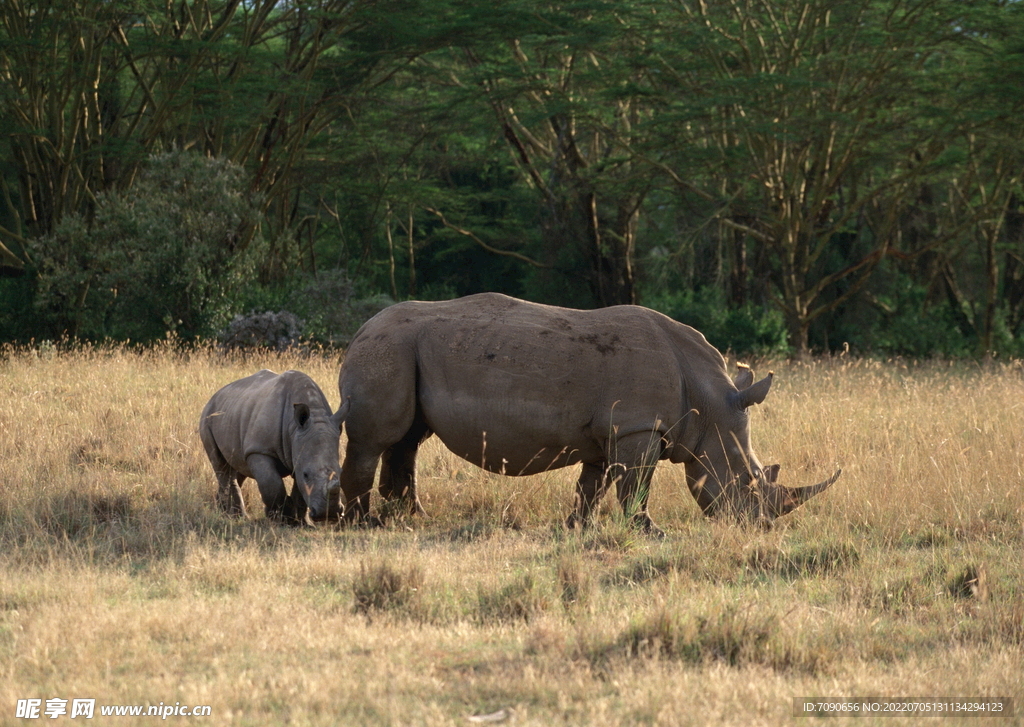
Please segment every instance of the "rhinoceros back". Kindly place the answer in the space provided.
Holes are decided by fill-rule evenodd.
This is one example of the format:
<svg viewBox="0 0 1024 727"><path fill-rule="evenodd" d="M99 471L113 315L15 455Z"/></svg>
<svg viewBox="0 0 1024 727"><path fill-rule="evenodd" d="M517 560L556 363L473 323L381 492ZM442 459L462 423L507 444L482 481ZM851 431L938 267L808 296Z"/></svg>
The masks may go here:
<svg viewBox="0 0 1024 727"><path fill-rule="evenodd" d="M346 422L350 436L375 437L380 430L403 425L413 408L454 453L476 464L509 474L525 474L597 458L614 432L663 430L685 414L683 366L723 368L721 357L700 334L653 311L630 305L585 312L530 303L496 294L482 294L453 301L397 304L377 315L361 328L349 349L339 382L343 401L351 396L352 410Z"/></svg>

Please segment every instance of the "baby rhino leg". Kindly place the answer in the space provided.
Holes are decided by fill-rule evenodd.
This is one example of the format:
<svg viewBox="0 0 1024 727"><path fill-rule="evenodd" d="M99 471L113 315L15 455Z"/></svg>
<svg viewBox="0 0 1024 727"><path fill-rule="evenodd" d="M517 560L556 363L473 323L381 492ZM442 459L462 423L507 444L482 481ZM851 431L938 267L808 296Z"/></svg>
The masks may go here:
<svg viewBox="0 0 1024 727"><path fill-rule="evenodd" d="M264 503L267 518L279 522L284 520L284 511L287 500L287 493L283 479L279 471L277 460L267 455L253 454L247 457L246 461L252 475L257 482L260 493Z"/></svg>
<svg viewBox="0 0 1024 727"><path fill-rule="evenodd" d="M204 441L207 453L213 467L218 483L218 488L216 496L216 505L227 514L233 516L246 517L246 512L240 485L247 479L231 467L215 444L211 443L209 445Z"/></svg>
<svg viewBox="0 0 1024 727"><path fill-rule="evenodd" d="M282 514L282 521L286 524L296 526L306 524L307 504L301 494L297 485L293 484L291 492L286 499Z"/></svg>

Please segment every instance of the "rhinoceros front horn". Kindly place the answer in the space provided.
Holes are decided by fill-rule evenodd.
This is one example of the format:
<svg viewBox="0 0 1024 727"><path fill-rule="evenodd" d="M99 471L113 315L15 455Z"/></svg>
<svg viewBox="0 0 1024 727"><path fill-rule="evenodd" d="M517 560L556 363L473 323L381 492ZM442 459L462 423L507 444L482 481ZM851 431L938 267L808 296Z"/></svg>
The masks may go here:
<svg viewBox="0 0 1024 727"><path fill-rule="evenodd" d="M824 481L815 485L796 488L783 488L785 495L780 509L779 516L787 514L801 505L811 498L827 489L836 482L841 474L842 470L838 469L831 477Z"/></svg>

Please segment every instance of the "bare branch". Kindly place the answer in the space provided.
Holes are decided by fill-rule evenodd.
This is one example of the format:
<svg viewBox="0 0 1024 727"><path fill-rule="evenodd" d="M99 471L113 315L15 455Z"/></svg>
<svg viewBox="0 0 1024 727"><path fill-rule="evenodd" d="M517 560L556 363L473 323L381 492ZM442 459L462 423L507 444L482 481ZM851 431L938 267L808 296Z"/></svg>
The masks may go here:
<svg viewBox="0 0 1024 727"><path fill-rule="evenodd" d="M442 212L433 208L425 207L424 209L438 217L444 226L460 234L470 238L484 249L491 253L503 256L511 257L535 267L549 270L552 266L541 263L517 252L498 249L485 242L472 232L454 225L448 221Z"/></svg>

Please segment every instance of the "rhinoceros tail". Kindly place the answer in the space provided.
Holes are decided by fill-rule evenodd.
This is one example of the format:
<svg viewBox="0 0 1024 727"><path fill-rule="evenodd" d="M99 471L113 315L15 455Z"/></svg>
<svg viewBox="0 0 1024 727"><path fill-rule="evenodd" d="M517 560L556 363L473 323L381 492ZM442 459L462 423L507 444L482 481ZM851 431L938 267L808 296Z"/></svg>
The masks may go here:
<svg viewBox="0 0 1024 727"><path fill-rule="evenodd" d="M345 420L350 410L351 396L345 398L337 411L332 415L331 419L338 427L340 431Z"/></svg>

